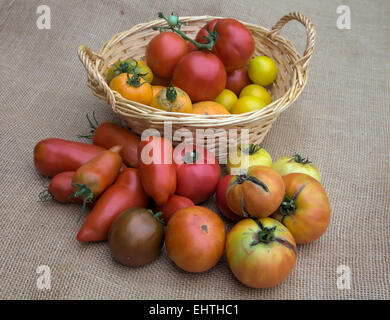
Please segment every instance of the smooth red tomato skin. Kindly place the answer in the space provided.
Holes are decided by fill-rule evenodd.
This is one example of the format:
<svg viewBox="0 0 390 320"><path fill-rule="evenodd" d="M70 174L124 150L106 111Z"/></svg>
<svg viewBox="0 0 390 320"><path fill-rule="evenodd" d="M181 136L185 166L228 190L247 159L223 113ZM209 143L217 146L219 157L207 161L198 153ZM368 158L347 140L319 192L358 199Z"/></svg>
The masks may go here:
<svg viewBox="0 0 390 320"><path fill-rule="evenodd" d="M82 242L103 241L107 239L109 229L116 217L126 210L136 207L147 207L149 200L149 198L143 190L138 170L133 168L128 168L121 173L115 183L105 191L97 201L92 211L87 216L77 235L77 241Z"/></svg>
<svg viewBox="0 0 390 320"><path fill-rule="evenodd" d="M286 186L286 195L291 198L294 194L298 195L295 201L296 210L293 214L283 217L283 216L278 209L271 217L283 223L289 230L295 238L296 243L301 244L311 243L321 237L328 227L330 219L330 204L325 190L319 182L310 176L302 173L292 173L282 177Z"/></svg>
<svg viewBox="0 0 390 320"><path fill-rule="evenodd" d="M170 195L174 194L176 189L176 170L172 158L173 150L171 142L167 138L149 137L141 142L138 149L138 167L140 174L143 187L146 193L153 198L157 205L161 205L167 202ZM143 157L149 155L151 163L144 162ZM145 147L145 154L143 154L143 150Z"/></svg>
<svg viewBox="0 0 390 320"><path fill-rule="evenodd" d="M188 51L188 46L185 40L179 35L173 32L162 32L154 37L149 43L146 49L146 53L145 53L147 65L152 69L153 73L162 78L170 78L176 65L179 61Z"/></svg>
<svg viewBox="0 0 390 320"><path fill-rule="evenodd" d="M226 194L227 188L232 177L232 175L227 175L220 180L219 181L216 190L216 200L219 208L222 214L228 219L235 222L240 220L244 218L243 216L240 216L236 214L228 207L227 203Z"/></svg>
<svg viewBox="0 0 390 320"><path fill-rule="evenodd" d="M186 163L183 159L186 153L186 149L179 150L180 145L175 149L174 160L176 167L177 183L176 194L189 198L196 204L206 201L214 193L221 175L221 170L219 164L212 153L205 148L198 146L188 145L188 150L195 150L200 157L193 163Z"/></svg>
<svg viewBox="0 0 390 320"><path fill-rule="evenodd" d="M108 149L116 145L122 145L123 148L121 152L121 156L125 164L132 167L137 167L138 163L138 157L137 152L140 139L136 134L127 129L121 127L113 123L105 122L107 123L101 123L97 128L94 133L93 140L93 144L103 147Z"/></svg>
<svg viewBox="0 0 390 320"><path fill-rule="evenodd" d="M156 206L155 211L156 212L162 212L162 215L159 217L166 223L168 223L171 217L178 211L185 208L190 207L195 205L193 201L190 199L186 197L177 195L171 195L168 200L166 204L160 206Z"/></svg>
<svg viewBox="0 0 390 320"><path fill-rule="evenodd" d="M225 226L221 218L214 212L207 208L199 206L194 206L180 210L174 214L168 223L165 236L165 243L168 256L177 266L186 271L197 273L206 271L216 265L221 258L224 250L226 235L226 231Z"/></svg>
<svg viewBox="0 0 390 320"><path fill-rule="evenodd" d="M53 177L59 173L66 171L76 171L81 166L93 158L98 154L106 149L93 145L77 142L55 138L49 138L39 142L34 149L34 163L37 170L42 174L49 177Z"/></svg>
<svg viewBox="0 0 390 320"><path fill-rule="evenodd" d="M193 51L184 56L177 64L173 73L172 81L173 85L182 89L188 94L193 102L209 100L214 100L225 87L226 83L226 70L220 59L212 53L205 51Z"/></svg>
<svg viewBox="0 0 390 320"><path fill-rule="evenodd" d="M239 69L233 70L227 73L227 77L226 88L232 91L238 96L243 88L248 85L252 83L251 82L248 76L248 69L246 66Z"/></svg>
<svg viewBox="0 0 390 320"><path fill-rule="evenodd" d="M240 22L234 19L216 19L205 25L198 33L195 40L200 43L206 43L207 41L204 36L208 37L207 25L210 31L214 31L214 26L218 36L215 44L213 47L212 52L219 57L225 66L227 71L242 68L248 63L254 53L255 47L254 39L248 29Z"/></svg>
<svg viewBox="0 0 390 320"><path fill-rule="evenodd" d="M291 272L295 266L296 258L296 244L292 235L283 225L274 219L270 218L264 218L257 220L264 226L269 228L276 227L275 234L275 238L282 241L273 241L267 244L263 243L254 244L257 234L260 230L259 224L253 219L248 218L237 222L227 236L226 245L226 255L227 261L232 272L239 281L249 287L256 288L267 288L275 286L284 280Z"/></svg>

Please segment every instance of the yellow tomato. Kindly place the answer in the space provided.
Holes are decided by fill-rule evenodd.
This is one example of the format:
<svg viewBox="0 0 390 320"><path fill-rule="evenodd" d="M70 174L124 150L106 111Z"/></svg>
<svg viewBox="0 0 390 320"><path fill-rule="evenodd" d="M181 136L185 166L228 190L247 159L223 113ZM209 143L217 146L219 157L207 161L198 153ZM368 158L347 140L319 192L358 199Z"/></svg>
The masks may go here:
<svg viewBox="0 0 390 320"><path fill-rule="evenodd" d="M151 105L153 107L166 111L170 112L174 112L191 113L192 111L192 103L190 97L184 91L179 88L170 86L171 87L161 89L153 99Z"/></svg>
<svg viewBox="0 0 390 320"><path fill-rule="evenodd" d="M107 73L107 83L110 84L111 80L120 74L130 72L131 74L134 69L136 73L137 73L141 74L144 79L148 82L151 83L153 80L153 73L152 71L142 60L127 59L125 60L120 60L114 64L110 67Z"/></svg>
<svg viewBox="0 0 390 320"><path fill-rule="evenodd" d="M136 74L131 74L123 73L113 78L109 85L111 89L116 91L121 94L123 98L130 100L147 105L150 105L153 97L153 91L151 85L143 78Z"/></svg>
<svg viewBox="0 0 390 320"><path fill-rule="evenodd" d="M259 110L263 108L267 105L263 100L257 97L253 96L243 96L245 97L240 97L234 107L232 108L231 113L234 114L239 114Z"/></svg>
<svg viewBox="0 0 390 320"><path fill-rule="evenodd" d="M272 159L270 155L266 150L255 144L252 144L248 146L238 146L235 152L229 154L227 161L227 170L229 174L240 174L240 172L245 171L250 167L260 165L268 167L272 167Z"/></svg>
<svg viewBox="0 0 390 320"><path fill-rule="evenodd" d="M263 100L267 105L271 103L272 101L271 95L269 93L265 88L259 85L255 84L250 84L243 88L241 92L240 93L240 98L246 96L255 96Z"/></svg>
<svg viewBox="0 0 390 320"><path fill-rule="evenodd" d="M309 175L315 179L319 182L321 182L321 175L319 169L314 165L307 159L303 158L298 154L297 154L292 157L283 157L277 160L271 167L276 171L282 176L292 173L303 173Z"/></svg>
<svg viewBox="0 0 390 320"><path fill-rule="evenodd" d="M277 67L273 60L266 56L259 56L252 59L249 64L248 71L248 75L252 82L259 85L264 86L270 85L275 81L277 74Z"/></svg>
<svg viewBox="0 0 390 320"><path fill-rule="evenodd" d="M224 89L214 100L216 102L221 104L222 105L230 112L232 108L236 103L238 99L235 93L232 91L228 89Z"/></svg>

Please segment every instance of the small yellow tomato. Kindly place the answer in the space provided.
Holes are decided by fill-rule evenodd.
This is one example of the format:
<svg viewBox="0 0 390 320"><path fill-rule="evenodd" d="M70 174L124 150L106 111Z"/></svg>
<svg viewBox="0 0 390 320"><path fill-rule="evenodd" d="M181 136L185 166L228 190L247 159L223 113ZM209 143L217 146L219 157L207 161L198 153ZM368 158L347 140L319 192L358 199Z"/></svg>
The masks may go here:
<svg viewBox="0 0 390 320"><path fill-rule="evenodd" d="M314 165L307 159L303 158L298 154L293 155L295 156L289 157L283 157L278 159L271 167L276 171L282 176L292 173L303 173L309 175L315 179L319 182L321 182L321 174L318 168Z"/></svg>
<svg viewBox="0 0 390 320"><path fill-rule="evenodd" d="M264 86L270 85L275 81L277 74L277 67L274 61L270 58L266 56L259 56L252 59L249 64L248 71L248 75L252 82L259 85Z"/></svg>
<svg viewBox="0 0 390 320"><path fill-rule="evenodd" d="M222 105L230 112L232 108L236 103L238 99L238 98L234 92L228 89L224 89L214 100L216 102L221 104Z"/></svg>
<svg viewBox="0 0 390 320"><path fill-rule="evenodd" d="M263 108L267 105L263 100L257 97L253 96L245 96L238 99L237 102L230 112L233 114L239 114L259 110Z"/></svg>
<svg viewBox="0 0 390 320"><path fill-rule="evenodd" d="M272 101L271 95L269 93L265 88L259 85L255 84L250 84L243 88L239 96L240 98L246 96L255 96L263 100L267 105L271 103Z"/></svg>
<svg viewBox="0 0 390 320"><path fill-rule="evenodd" d="M229 154L226 167L229 174L240 174L240 172L245 171L252 166L256 166L260 165L268 167L272 167L272 159L270 155L267 151L256 144L252 144L248 146L238 146L236 150Z"/></svg>

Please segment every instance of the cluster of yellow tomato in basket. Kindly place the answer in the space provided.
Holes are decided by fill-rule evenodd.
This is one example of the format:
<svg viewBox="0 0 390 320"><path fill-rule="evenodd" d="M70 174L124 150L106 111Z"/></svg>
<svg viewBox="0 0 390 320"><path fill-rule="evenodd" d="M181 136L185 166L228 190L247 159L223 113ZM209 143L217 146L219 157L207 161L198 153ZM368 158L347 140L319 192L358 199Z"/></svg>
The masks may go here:
<svg viewBox="0 0 390 320"><path fill-rule="evenodd" d="M154 107L169 112L189 113L210 115L221 114L239 114L262 109L273 101L267 87L275 81L277 74L277 67L273 60L266 56L258 56L252 59L255 49L255 42L249 30L241 23L234 19L216 19L209 22L200 29L194 40L189 37L181 31L182 22L173 14L166 18L160 12L159 16L167 21L168 26L154 28L161 31L147 45L144 60L127 59L118 61L110 67L107 73L107 82L112 90L117 91L126 99Z"/></svg>

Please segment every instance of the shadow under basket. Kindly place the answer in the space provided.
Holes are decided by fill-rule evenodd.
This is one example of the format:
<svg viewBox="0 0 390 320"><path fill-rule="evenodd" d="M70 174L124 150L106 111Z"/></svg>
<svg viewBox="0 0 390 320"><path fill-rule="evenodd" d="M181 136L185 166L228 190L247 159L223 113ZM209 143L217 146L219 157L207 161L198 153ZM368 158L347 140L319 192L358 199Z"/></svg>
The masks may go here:
<svg viewBox="0 0 390 320"><path fill-rule="evenodd" d="M152 30L153 26L166 26L166 21L162 19L136 25L129 30L117 34L103 45L97 53L92 52L87 46L81 45L78 49L78 55L87 72L88 78L87 84L96 96L107 101L117 115L122 119L124 124L140 135L147 129L155 129L164 136L164 129L172 132L165 131L169 135L173 134L173 145L179 144L183 139L194 138L193 142L203 144L221 161L225 161L229 148L233 147L240 143L241 137L248 133L250 143L261 143L279 114L291 105L298 97L302 91L307 81L308 65L313 53L315 41L315 28L308 18L297 12L292 12L282 17L270 30L253 24L242 22L252 34L255 41L255 51L254 56L265 55L269 57L277 64L278 74L274 83L268 87L274 101L261 110L242 114L222 115L204 115L168 112L164 111L123 98L119 93L110 89L105 79L108 70L112 64L118 61L131 58L138 59L143 58L148 42L159 32ZM280 29L291 20L298 20L306 29L306 46L303 56L297 52L291 42L280 36ZM180 29L190 37L194 38L199 29L204 26L207 22L220 17L206 16L180 17L180 20L187 24Z"/></svg>

